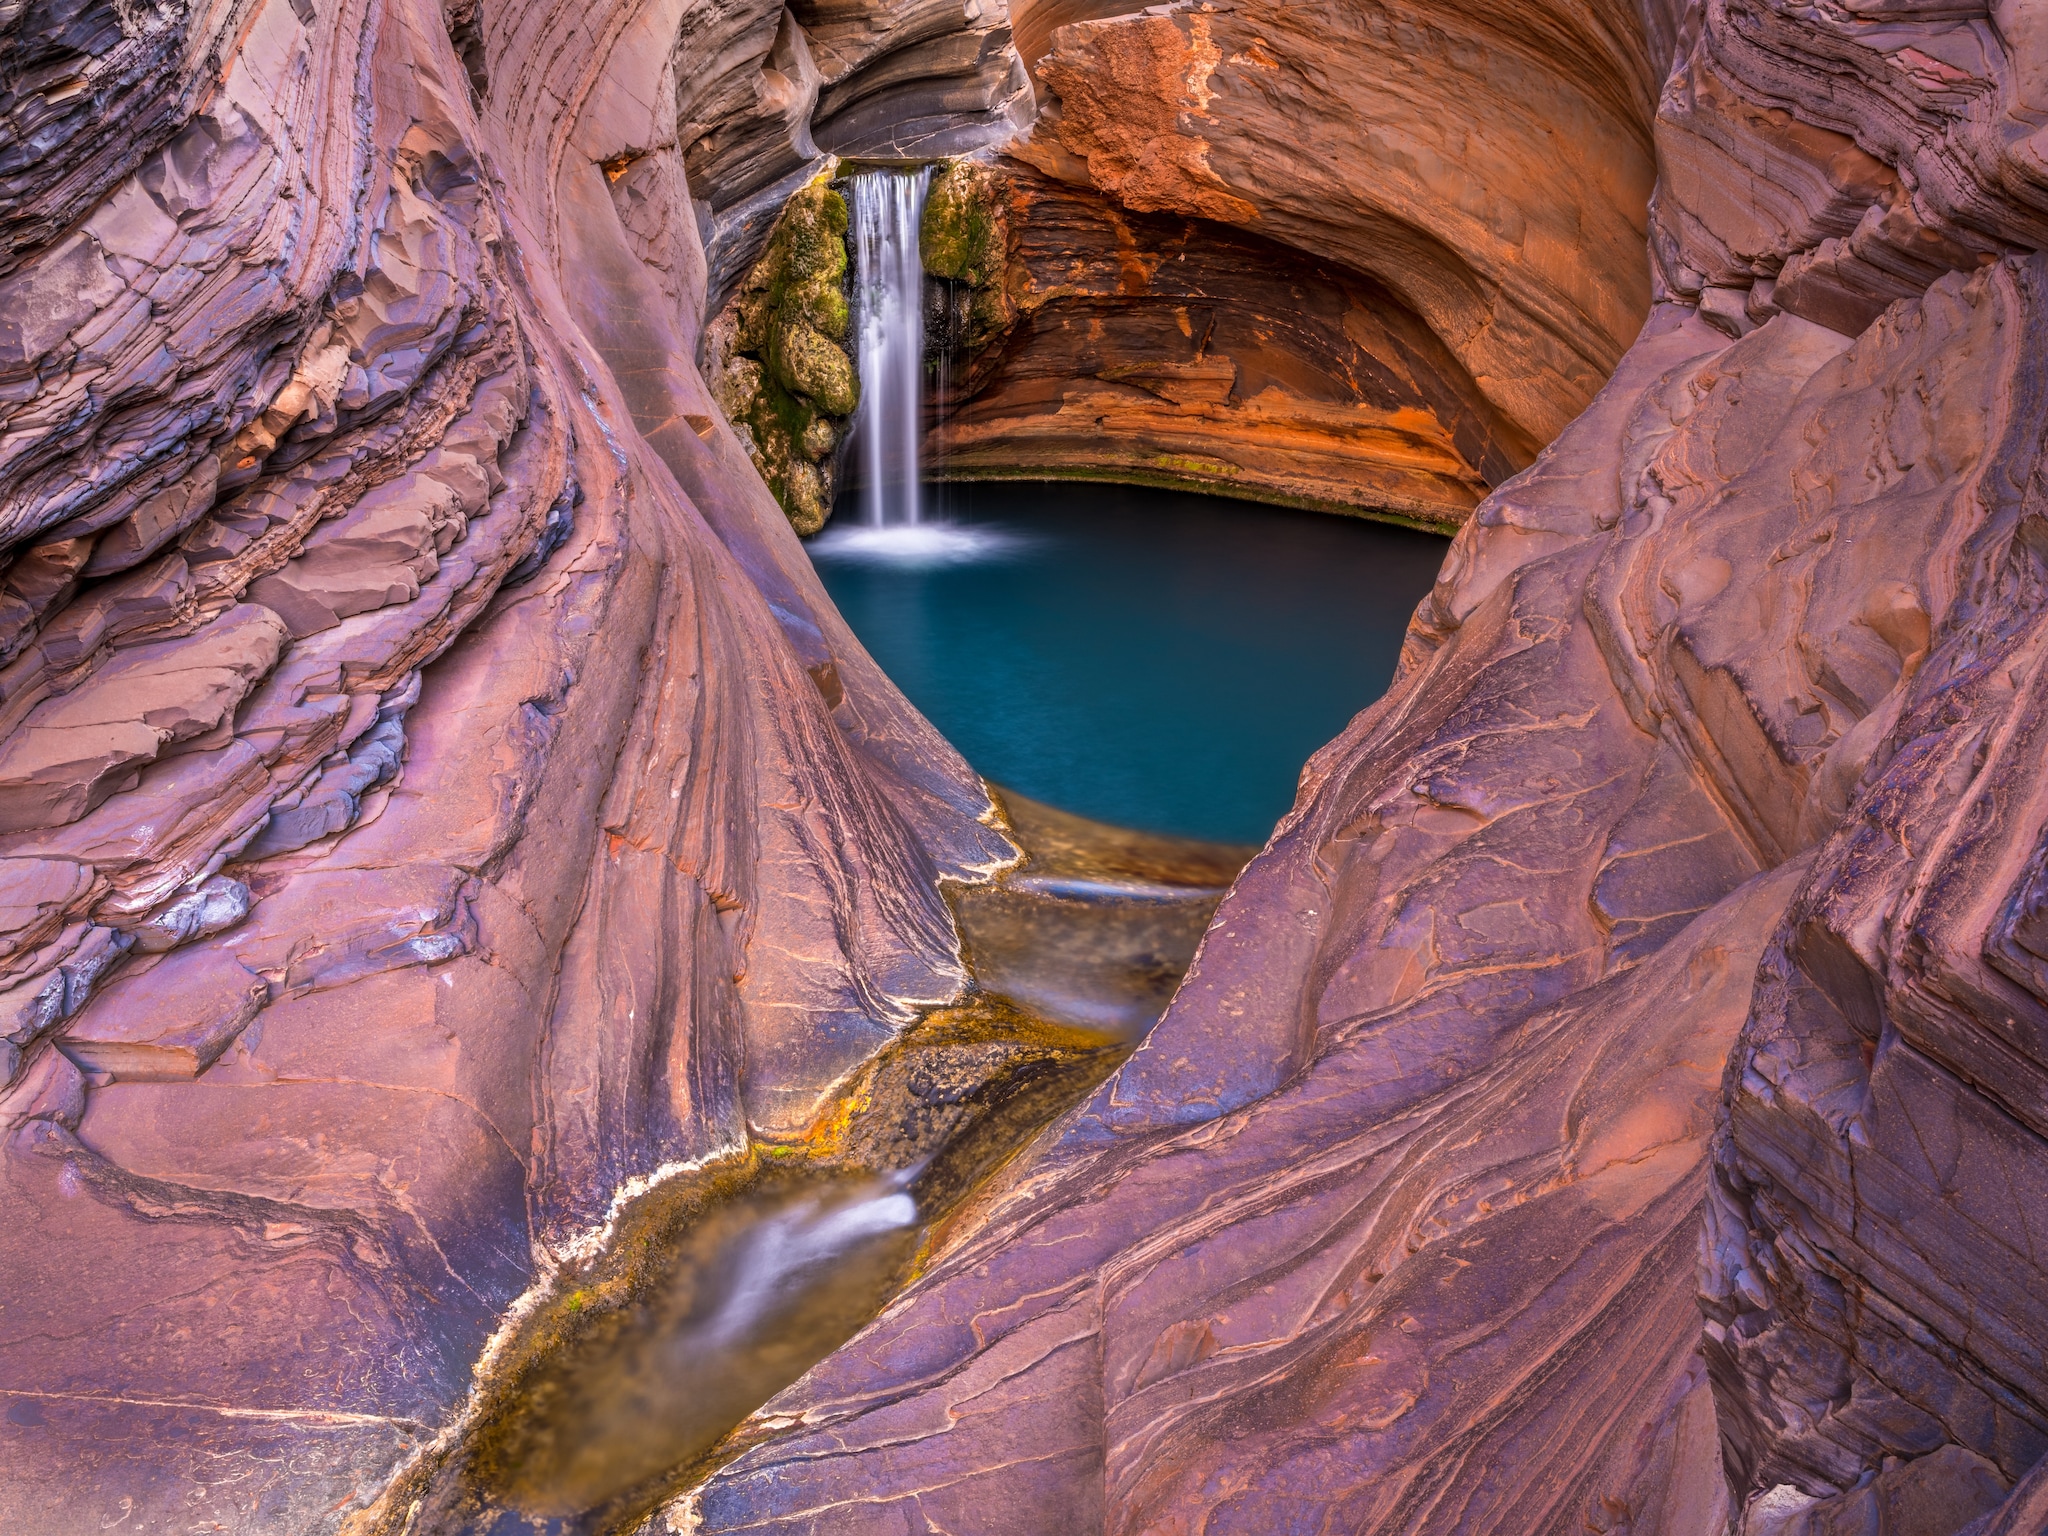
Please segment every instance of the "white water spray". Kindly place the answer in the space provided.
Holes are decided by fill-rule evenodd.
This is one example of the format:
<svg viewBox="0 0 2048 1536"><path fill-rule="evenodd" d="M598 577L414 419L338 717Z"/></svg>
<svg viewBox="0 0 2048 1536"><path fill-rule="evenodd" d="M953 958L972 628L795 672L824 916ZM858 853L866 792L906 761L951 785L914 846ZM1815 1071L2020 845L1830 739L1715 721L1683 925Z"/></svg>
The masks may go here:
<svg viewBox="0 0 2048 1536"><path fill-rule="evenodd" d="M924 335L923 274L918 231L931 178L930 166L908 171L873 170L857 173L848 184L856 282L854 317L862 395L852 432L863 480L862 523L872 527L902 527L921 523L920 468Z"/></svg>

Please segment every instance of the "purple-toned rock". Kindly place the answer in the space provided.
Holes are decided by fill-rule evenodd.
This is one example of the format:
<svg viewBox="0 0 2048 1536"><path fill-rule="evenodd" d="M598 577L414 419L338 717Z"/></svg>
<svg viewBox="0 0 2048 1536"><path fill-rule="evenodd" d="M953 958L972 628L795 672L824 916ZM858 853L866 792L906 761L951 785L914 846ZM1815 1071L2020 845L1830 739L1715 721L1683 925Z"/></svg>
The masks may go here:
<svg viewBox="0 0 2048 1536"><path fill-rule="evenodd" d="M1846 23L1765 7L1710 6L1649 24L1677 57L1654 118L1662 174L1650 228L1661 302L1604 391L1525 474L1478 507L1417 619L1396 688L1313 761L1295 811L1224 903L1172 1008L1119 1074L1007 1174L1003 1190L868 1332L762 1411L738 1458L670 1510L670 1523L708 1531L1745 1531L2028 1529L2025 1475L2048 1448L2035 1187L2048 1172L2036 1049L2048 941L2030 937L2042 861L2031 659L2044 623L2035 505L2044 416L2040 166L2019 124L2038 40L1961 19ZM1045 167L1142 207L1280 230L1292 183L1228 181L1282 90L1242 118L1155 61L1174 49L1224 78L1206 39L1252 31L1259 9L1190 7L1054 31L1041 71L1063 103ZM1152 159L1113 93L1159 88L1169 109ZM1317 67L1275 31L1257 34L1279 76Z"/></svg>
<svg viewBox="0 0 2048 1536"><path fill-rule="evenodd" d="M882 679L830 609L783 519L725 429L661 433L660 423L716 417L690 362L703 270L674 114L685 8L623 13L593 32L586 9L492 8L465 62L438 5L360 11L280 3L136 23L106 11L7 20L10 122L0 153L18 197L0 306L0 1137L0 1395L6 1405L0 1527L57 1534L113 1521L263 1532L334 1529L462 1399L483 1340L555 1246L599 1220L625 1178L803 1122L831 1083L965 978L938 875L972 876L1010 857L978 780Z"/></svg>

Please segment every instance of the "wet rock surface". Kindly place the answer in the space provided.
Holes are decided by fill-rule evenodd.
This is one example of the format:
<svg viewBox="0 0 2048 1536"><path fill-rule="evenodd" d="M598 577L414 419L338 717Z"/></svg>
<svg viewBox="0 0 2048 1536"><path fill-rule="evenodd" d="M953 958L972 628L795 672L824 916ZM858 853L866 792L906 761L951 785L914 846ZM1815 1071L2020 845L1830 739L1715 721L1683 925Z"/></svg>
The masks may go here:
<svg viewBox="0 0 2048 1536"><path fill-rule="evenodd" d="M709 383L727 421L741 438L758 471L800 535L818 533L831 512L847 426L859 400L859 381L849 349L847 206L843 194L820 179L791 196L767 248L708 331Z"/></svg>
<svg viewBox="0 0 2048 1536"><path fill-rule="evenodd" d="M5 734L0 1023L0 1395L7 1400L0 1526L330 1530L363 1505L466 1395L479 1348L548 1253L601 1218L625 1178L809 1121L834 1081L967 980L936 876L981 872L1010 857L978 780L865 662L691 366L704 277L675 115L683 7L589 17L540 7L482 17L482 94L439 9L264 6L101 20L59 40L87 95L64 118L108 130L9 141L12 163L69 232L23 248L5 287L0 727ZM9 71L48 21L34 9L7 19ZM61 59L8 89L68 93ZM171 93L123 114L119 88Z"/></svg>
<svg viewBox="0 0 2048 1536"><path fill-rule="evenodd" d="M932 1011L838 1086L817 1117L794 1138L758 1141L741 1152L669 1167L625 1187L602 1229L574 1243L520 1301L488 1349L464 1412L352 1527L360 1533L522 1530L572 1536L631 1528L665 1497L745 1449L747 1415L864 1326L906 1280L994 1169L1124 1059L1170 995L1226 885L1252 849L1121 832L1009 796L1002 823L1029 851L996 882L953 891L976 986L957 1004Z"/></svg>
<svg viewBox="0 0 2048 1536"><path fill-rule="evenodd" d="M919 230L920 255L926 274L940 280L927 302L927 347L949 360L956 355L967 359L1005 337L1016 320L1017 307L1009 291L1012 243L1009 225L1009 178L986 164L963 160L949 163L934 176ZM939 413L951 414L958 406L949 398L935 401Z"/></svg>

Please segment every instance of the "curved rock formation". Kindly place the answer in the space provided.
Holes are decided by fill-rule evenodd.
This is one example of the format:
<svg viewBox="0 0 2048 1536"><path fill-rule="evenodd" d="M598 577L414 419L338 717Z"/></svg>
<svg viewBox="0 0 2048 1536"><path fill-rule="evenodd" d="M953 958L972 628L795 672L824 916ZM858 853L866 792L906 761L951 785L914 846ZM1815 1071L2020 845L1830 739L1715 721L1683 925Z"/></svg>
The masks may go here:
<svg viewBox="0 0 2048 1536"><path fill-rule="evenodd" d="M961 299L985 313L960 326L964 363L936 403L926 457L949 479L1083 477L1200 488L1249 499L1456 527L1487 492L1526 464L1537 446L1492 407L1435 332L1382 285L1347 269L1201 219L1132 212L1093 192L1054 181L1012 161L993 178L1005 212L1002 275Z"/></svg>
<svg viewBox="0 0 2048 1536"><path fill-rule="evenodd" d="M1198 3L1129 14L1124 8L1039 2L1058 25L1033 65L1044 103L1038 127L1014 152L1058 176L1098 188L1131 210L1183 212L1252 230L1379 280L1431 327L1498 411L1537 444L1548 440L1585 405L1635 335L1649 293L1639 251L1653 168L1649 125L1663 66L1633 8L1620 4L1449 5L1427 1L1361 8L1339 4ZM1041 37L1036 5L1018 8L1018 30Z"/></svg>
<svg viewBox="0 0 2048 1536"><path fill-rule="evenodd" d="M1165 473L1464 524L1390 693L1311 762L1297 806L1218 910L1187 980L1141 1050L949 1223L921 1276L869 1329L741 1427L721 1471L654 1518L653 1530L1789 1532L2039 1530L2048 1439L2039 1189L2048 1172L2042 684L2047 35L2024 5L1266 4L870 7L300 0L140 9L55 1L0 15L0 1076L0 1527L337 1531L458 1412L487 1334L632 1179L804 1126L834 1085L969 979L940 878L976 879L1014 856L973 773L903 702L842 625L695 365L701 335L819 155L1004 145L1006 334L977 360L944 432L962 467Z"/></svg>
<svg viewBox="0 0 2048 1536"><path fill-rule="evenodd" d="M2022 14L1833 16L1764 5L1715 4L1645 22L1676 54L1656 115L1661 170L1650 244L1663 300L1597 400L1461 533L1393 691L1314 761L1296 809L1225 902L1176 1001L1133 1060L1019 1165L943 1258L860 1339L766 1409L735 1461L669 1516L701 1531L893 1530L1782 1532L2035 1530L2048 1428L2032 1188L2043 1172L2040 1039L2048 1008L2032 931L2043 852L2032 692L2043 620L2040 509L2043 177L2032 88L2044 45ZM1196 6L1053 32L1059 141L1133 203L1249 223L1301 194L1203 171L1259 142L1257 111L1212 114L1180 66L1257 9ZM1120 140L1147 69L1177 110ZM1320 51L1272 52L1280 80L1318 76ZM1070 99L1100 102L1071 139Z"/></svg>
<svg viewBox="0 0 2048 1536"><path fill-rule="evenodd" d="M1384 511L1453 526L1587 404L1640 325L1649 294L1642 254L1657 77L1640 19L1625 5L1504 6L1197 3L1145 10L1041 0L1011 7L1042 105L1037 126L1008 152L1051 179L1016 178L1011 289L1030 320L999 363L978 367L977 395L933 440L951 473L1013 475L1077 470L1340 510Z"/></svg>
<svg viewBox="0 0 2048 1536"><path fill-rule="evenodd" d="M267 1532L332 1527L464 1396L480 1344L553 1246L602 1217L622 1179L806 1120L826 1087L964 978L936 874L971 875L1010 856L977 779L897 696L845 630L690 364L705 278L673 101L696 69L686 8L483 10L465 64L438 8L277 5L162 13L20 11L6 24L13 163L23 184L5 293L5 733L0 762L0 1070L5 1072L0 1377L9 1441L0 1526L63 1533L121 1518ZM210 85L119 115L120 92L177 92L188 77Z"/></svg>

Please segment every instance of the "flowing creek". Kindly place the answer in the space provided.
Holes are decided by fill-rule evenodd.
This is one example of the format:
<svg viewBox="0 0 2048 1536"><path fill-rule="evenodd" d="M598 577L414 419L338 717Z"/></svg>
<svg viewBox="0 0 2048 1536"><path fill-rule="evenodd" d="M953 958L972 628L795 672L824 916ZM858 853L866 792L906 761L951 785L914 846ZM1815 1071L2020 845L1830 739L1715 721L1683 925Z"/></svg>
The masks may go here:
<svg viewBox="0 0 2048 1536"><path fill-rule="evenodd" d="M974 985L958 1003L929 1013L856 1073L803 1135L667 1176L619 1203L607 1231L548 1274L499 1333L464 1414L351 1531L366 1536L606 1536L643 1529L651 1512L747 1446L753 1412L861 1329L943 1244L947 1222L996 1168L1115 1069L1168 1004L1224 891L1289 802L1302 762L1390 680L1408 615L1434 579L1443 540L1402 528L1166 492L1088 484L933 487L920 483L923 281L916 236L930 169L867 169L848 179L855 335L863 392L850 444L855 473L836 524L810 546L833 600L894 680L983 773L1013 788L996 802L1023 860L988 883L947 889Z"/></svg>

